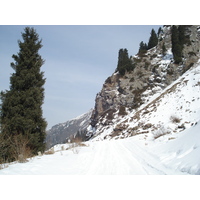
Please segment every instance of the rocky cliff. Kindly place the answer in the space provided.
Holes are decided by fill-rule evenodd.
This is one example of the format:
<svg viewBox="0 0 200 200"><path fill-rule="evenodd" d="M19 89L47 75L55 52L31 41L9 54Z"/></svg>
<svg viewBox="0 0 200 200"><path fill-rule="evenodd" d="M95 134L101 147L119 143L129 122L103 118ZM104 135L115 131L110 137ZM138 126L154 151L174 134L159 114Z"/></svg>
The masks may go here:
<svg viewBox="0 0 200 200"><path fill-rule="evenodd" d="M127 72L122 77L118 72L114 73L109 77L107 79L103 85L102 89L97 95L95 101L95 107L91 119L91 125L96 128L95 134L98 135L110 127L113 123L117 124L117 119L125 117L130 112L137 114L137 110L142 108L143 105L149 102L151 98L157 96L169 85L176 80L188 70L196 64L200 57L200 26L184 26L185 30L185 41L182 52L182 62L178 64L175 64L172 51L172 26L164 26L158 37L158 44L143 54L135 54L131 59L134 66L134 70ZM125 129L125 127L121 127L121 129ZM112 132L116 134L116 131Z"/></svg>

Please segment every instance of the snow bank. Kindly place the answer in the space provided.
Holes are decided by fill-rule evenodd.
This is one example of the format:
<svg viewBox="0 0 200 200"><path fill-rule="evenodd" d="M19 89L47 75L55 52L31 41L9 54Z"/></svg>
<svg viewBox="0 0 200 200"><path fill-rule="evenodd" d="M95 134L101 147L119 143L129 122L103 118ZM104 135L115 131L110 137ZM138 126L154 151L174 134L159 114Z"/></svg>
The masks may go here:
<svg viewBox="0 0 200 200"><path fill-rule="evenodd" d="M198 124L193 126L187 130L184 131L178 135L178 138L169 142L164 145L162 144L159 146L155 146L152 150L158 152L161 161L164 165L169 167L173 169L176 171L184 172L190 174L196 175L200 175L200 121Z"/></svg>

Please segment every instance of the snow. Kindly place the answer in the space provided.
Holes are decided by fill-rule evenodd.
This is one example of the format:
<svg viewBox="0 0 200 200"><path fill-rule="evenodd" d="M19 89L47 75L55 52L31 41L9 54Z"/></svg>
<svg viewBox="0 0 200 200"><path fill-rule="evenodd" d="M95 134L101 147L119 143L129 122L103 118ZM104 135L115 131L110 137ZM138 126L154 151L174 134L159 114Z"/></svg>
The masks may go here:
<svg viewBox="0 0 200 200"><path fill-rule="evenodd" d="M166 63L166 61L171 62L171 61L173 58L173 54L171 49L172 48L168 49L164 57L163 56L163 60L160 62Z"/></svg>
<svg viewBox="0 0 200 200"><path fill-rule="evenodd" d="M162 147L162 145L155 147L154 148L159 152L161 161L164 165L169 166L173 166L174 170L192 174L200 175L200 125L200 121L198 124L183 132L179 135L177 139L172 142L165 144L165 148Z"/></svg>
<svg viewBox="0 0 200 200"><path fill-rule="evenodd" d="M26 163L15 163L11 164L6 168L0 170L0 175L59 175L136 175L158 174L163 175L167 174L172 175L179 175L196 174L200 175L200 132L199 134L200 126L200 122L190 128L180 133L176 139L170 140L166 140L163 138L160 142L153 140L145 141L141 135L119 140L90 141L85 143L87 146L78 146L73 149L63 150L62 145L56 145L54 154L50 155L37 156L31 159ZM70 145L65 145L64 148L65 149Z"/></svg>

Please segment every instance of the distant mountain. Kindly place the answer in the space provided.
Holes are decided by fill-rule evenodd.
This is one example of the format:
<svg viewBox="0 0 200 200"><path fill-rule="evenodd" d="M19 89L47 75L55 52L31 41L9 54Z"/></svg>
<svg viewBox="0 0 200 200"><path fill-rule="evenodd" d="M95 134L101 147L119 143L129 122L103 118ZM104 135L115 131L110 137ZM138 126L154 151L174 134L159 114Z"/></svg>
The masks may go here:
<svg viewBox="0 0 200 200"><path fill-rule="evenodd" d="M78 133L79 137L81 134L81 137L86 138L87 130L88 126L89 128L90 120L93 109L92 109L88 111L88 112L77 117L64 123L60 123L54 126L49 130L47 132L46 142L47 144L47 148L50 148L55 145L58 144L66 143L68 139L73 138L77 136Z"/></svg>

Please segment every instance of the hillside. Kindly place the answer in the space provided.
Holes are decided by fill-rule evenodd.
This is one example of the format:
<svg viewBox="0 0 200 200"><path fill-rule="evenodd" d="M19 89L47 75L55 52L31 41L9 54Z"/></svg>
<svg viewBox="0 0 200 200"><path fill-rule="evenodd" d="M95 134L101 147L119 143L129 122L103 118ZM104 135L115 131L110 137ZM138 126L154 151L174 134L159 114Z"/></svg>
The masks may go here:
<svg viewBox="0 0 200 200"><path fill-rule="evenodd" d="M104 139L109 138L123 138L133 136L139 134L146 134L144 139L153 137L155 138L166 134L170 139L172 132L177 134L182 131L189 128L200 120L200 66L199 62L194 66L181 77L171 84L161 92L151 97L148 102L144 104L136 111L132 111L126 110L126 115L120 117L116 114L112 122L114 124L111 126L100 127L102 128L96 131L100 131L96 138Z"/></svg>
<svg viewBox="0 0 200 200"><path fill-rule="evenodd" d="M136 135L142 133L148 133L155 132L161 128L168 132L167 128L163 128L163 115L167 121L171 118L179 118L179 125L173 127L169 131L177 131L181 129L176 127L187 126L187 121L193 123L189 118L190 111L187 110L187 106L183 104L184 100L177 99L174 94L181 90L185 84L189 81L187 77L181 78L188 70L196 68L199 64L200 37L199 26L185 26L185 44L183 45L182 56L182 61L178 64L175 63L172 50L173 49L171 37L172 37L172 26L164 26L162 31L159 36L158 44L144 53L132 56L132 61L135 68L131 71L127 71L123 76L116 72L106 80L101 91L97 94L95 108L92 115L91 124L96 130L94 134L106 138L111 138L115 137L122 138ZM175 102L171 107L165 107L165 104L158 103L163 99L163 96L168 100ZM192 91L192 96L196 93L198 97L198 79L196 79L196 86L190 88L184 92ZM165 114L159 114L159 117L155 118L153 114L157 109L164 110ZM194 103L199 98L191 99L189 95L186 105ZM165 46L165 50L163 53L163 46ZM169 113L169 109L172 111Z"/></svg>
<svg viewBox="0 0 200 200"><path fill-rule="evenodd" d="M87 131L86 130L90 123L90 118L93 110L91 109L86 113L79 116L64 123L60 123L54 126L49 130L48 129L46 139L47 145L47 149L48 149L57 144L61 144L65 143L70 139L72 139L79 135L76 134L80 134L80 135L84 141L85 140Z"/></svg>

